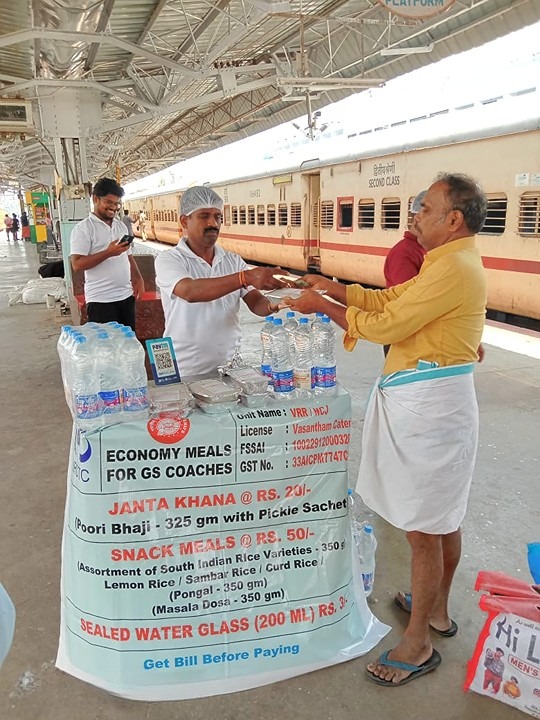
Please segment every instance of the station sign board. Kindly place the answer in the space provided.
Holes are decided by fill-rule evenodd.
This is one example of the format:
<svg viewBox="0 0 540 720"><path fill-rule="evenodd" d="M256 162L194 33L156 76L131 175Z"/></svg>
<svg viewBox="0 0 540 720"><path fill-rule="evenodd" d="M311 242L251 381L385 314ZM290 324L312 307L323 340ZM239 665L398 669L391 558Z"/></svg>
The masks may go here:
<svg viewBox="0 0 540 720"><path fill-rule="evenodd" d="M378 0L379 4L383 6L391 13L406 18L414 20L423 20L445 12L454 2L454 0Z"/></svg>

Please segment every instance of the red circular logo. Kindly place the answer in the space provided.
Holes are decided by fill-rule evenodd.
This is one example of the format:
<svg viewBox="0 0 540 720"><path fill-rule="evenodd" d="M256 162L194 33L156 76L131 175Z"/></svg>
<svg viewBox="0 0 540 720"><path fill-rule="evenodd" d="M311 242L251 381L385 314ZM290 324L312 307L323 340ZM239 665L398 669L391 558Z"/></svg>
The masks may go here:
<svg viewBox="0 0 540 720"><path fill-rule="evenodd" d="M190 429L190 420L181 416L180 414L173 412L162 413L158 416L149 420L147 424L148 432L155 440L164 444L174 444L186 437Z"/></svg>

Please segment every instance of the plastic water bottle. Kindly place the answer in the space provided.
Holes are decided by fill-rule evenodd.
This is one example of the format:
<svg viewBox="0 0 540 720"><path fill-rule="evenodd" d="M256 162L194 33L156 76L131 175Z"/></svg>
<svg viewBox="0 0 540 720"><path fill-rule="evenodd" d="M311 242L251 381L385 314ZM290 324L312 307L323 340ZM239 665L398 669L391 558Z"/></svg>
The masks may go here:
<svg viewBox="0 0 540 720"><path fill-rule="evenodd" d="M135 332L126 329L123 333L123 339L119 339L119 350L118 355L121 363L123 374L123 399L124 421L137 420L147 416L149 404L148 397L148 384L145 366L145 354L144 349L136 337Z"/></svg>
<svg viewBox="0 0 540 720"><path fill-rule="evenodd" d="M335 331L328 317L323 316L320 323L312 327L313 349L313 360L315 379L315 390L316 394L324 394L333 395L336 391L336 386Z"/></svg>
<svg viewBox="0 0 540 720"><path fill-rule="evenodd" d="M99 392L101 401L104 424L110 424L121 421L123 392L121 376L122 365L119 361L117 350L118 345L107 332L102 331L97 334L95 353L96 368L100 379L100 388Z"/></svg>
<svg viewBox="0 0 540 720"><path fill-rule="evenodd" d="M377 547L377 542L371 525L367 524L363 528L362 532L359 539L359 551L363 582L366 595L367 597L372 593L375 571L375 555Z"/></svg>
<svg viewBox="0 0 540 720"><path fill-rule="evenodd" d="M266 317L265 322L261 330L260 334L262 350L261 361L261 371L268 379L270 385L272 381L272 364L271 343L270 336L273 329L273 325L274 317L271 315Z"/></svg>
<svg viewBox="0 0 540 720"><path fill-rule="evenodd" d="M314 380L312 356L312 335L308 318L300 318L298 326L293 335L294 345L294 379L298 397L307 397L311 395L314 387Z"/></svg>
<svg viewBox="0 0 540 720"><path fill-rule="evenodd" d="M100 381L97 373L93 354L89 348L86 338L78 334L75 338L70 358L71 360L70 366L71 384L73 396L72 406L75 420L81 428L88 430L94 429L101 426L102 407L99 394L100 386Z"/></svg>
<svg viewBox="0 0 540 720"><path fill-rule="evenodd" d="M274 320L274 326L270 337L271 341L272 363L272 378L275 397L286 398L290 398L294 397L294 381L292 360L290 354L289 339L287 331L285 330L281 317Z"/></svg>
<svg viewBox="0 0 540 720"><path fill-rule="evenodd" d="M283 325L287 332L289 337L289 345L291 357L294 366L294 354L295 350L294 339L294 334L298 327L298 321L296 318L296 313L291 311L286 313L286 319Z"/></svg>
<svg viewBox="0 0 540 720"><path fill-rule="evenodd" d="M316 327L322 323L322 320L325 316L325 314L321 312L316 312L315 317L312 322L311 325L312 331Z"/></svg>

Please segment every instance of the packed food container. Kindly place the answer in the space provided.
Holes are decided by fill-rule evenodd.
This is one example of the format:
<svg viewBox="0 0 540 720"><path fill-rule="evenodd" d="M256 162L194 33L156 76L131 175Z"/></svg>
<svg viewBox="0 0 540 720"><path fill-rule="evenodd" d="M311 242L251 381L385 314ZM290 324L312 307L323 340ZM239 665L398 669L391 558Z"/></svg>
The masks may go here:
<svg viewBox="0 0 540 720"><path fill-rule="evenodd" d="M198 407L205 412L209 414L219 414L227 412L236 408L240 394L240 389L234 386L228 384L218 379L206 379L193 382L189 385L189 389L196 401Z"/></svg>
<svg viewBox="0 0 540 720"><path fill-rule="evenodd" d="M179 414L183 417L187 417L195 406L195 400L185 383L176 383L162 386L158 386L150 383L148 388L149 394L150 417L155 417L169 412L173 412Z"/></svg>

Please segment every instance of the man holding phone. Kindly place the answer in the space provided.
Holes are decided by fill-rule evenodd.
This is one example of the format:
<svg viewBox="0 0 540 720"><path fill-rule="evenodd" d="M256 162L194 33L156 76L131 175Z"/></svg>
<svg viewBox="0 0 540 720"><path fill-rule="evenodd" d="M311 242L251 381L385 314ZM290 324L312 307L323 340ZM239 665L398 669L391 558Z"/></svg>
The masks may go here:
<svg viewBox="0 0 540 720"><path fill-rule="evenodd" d="M101 178L95 185L93 191L93 212L74 227L71 236L71 264L74 271L85 271L85 295L88 321L103 323L115 321L135 329L135 300L141 296L144 291L144 283L133 256L131 247L134 236L126 234L126 225L115 217L125 190L114 180L109 178Z"/></svg>

